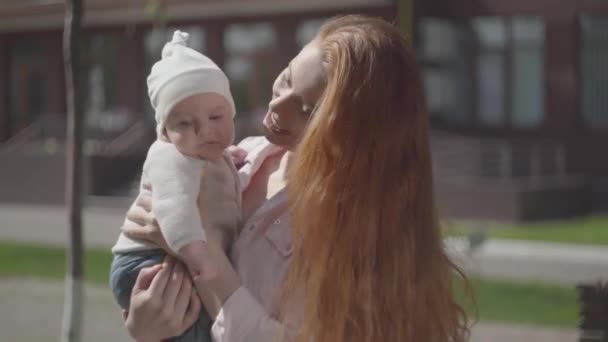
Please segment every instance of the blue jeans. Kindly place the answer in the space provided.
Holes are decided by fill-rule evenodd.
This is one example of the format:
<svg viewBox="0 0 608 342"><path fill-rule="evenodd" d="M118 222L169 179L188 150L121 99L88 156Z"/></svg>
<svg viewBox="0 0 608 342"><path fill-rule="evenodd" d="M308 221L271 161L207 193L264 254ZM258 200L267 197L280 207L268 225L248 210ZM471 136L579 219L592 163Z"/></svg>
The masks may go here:
<svg viewBox="0 0 608 342"><path fill-rule="evenodd" d="M117 302L122 309L128 310L130 303L131 293L140 270L147 267L162 263L166 255L165 251L160 250L153 250L120 254L114 254L110 272L110 286ZM171 341L180 342L211 342L210 333L212 322L206 312L202 308L199 320L183 334L181 336L171 339Z"/></svg>

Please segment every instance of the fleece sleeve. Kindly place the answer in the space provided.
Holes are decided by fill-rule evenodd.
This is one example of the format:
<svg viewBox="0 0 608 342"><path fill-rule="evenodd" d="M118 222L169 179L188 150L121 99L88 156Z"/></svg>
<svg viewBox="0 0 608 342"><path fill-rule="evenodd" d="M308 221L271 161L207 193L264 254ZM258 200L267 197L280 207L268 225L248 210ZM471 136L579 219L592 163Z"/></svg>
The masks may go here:
<svg viewBox="0 0 608 342"><path fill-rule="evenodd" d="M202 225L197 203L200 186L201 173L204 161L181 154L174 145L157 140L150 149L144 167L144 172L152 186L152 211L159 224L162 233L170 249L177 254L180 248L193 241L205 240L205 235Z"/></svg>

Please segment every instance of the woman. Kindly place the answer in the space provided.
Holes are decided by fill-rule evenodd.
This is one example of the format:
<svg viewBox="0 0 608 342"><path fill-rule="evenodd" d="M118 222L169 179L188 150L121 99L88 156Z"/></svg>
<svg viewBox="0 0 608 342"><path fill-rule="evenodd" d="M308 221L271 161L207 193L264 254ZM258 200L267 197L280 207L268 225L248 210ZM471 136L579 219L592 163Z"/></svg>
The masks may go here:
<svg viewBox="0 0 608 342"><path fill-rule="evenodd" d="M464 341L468 332L465 313L455 300L451 280L462 274L448 258L443 247L434 207L427 116L422 85L413 54L395 27L380 20L359 16L347 16L326 21L314 40L301 51L277 79L264 123L267 139L280 149L263 160L259 144L250 150L251 139L245 142L249 163L259 164L243 195L243 212L246 223L231 251L230 260L218 250L216 254L221 267L218 278L211 283L194 282L210 315L217 318L211 331L216 341L266 341L284 339L300 341L376 341L433 342ZM181 333L195 317L200 304L191 295L191 283L181 266L169 260L163 268L150 269L140 273L126 327L138 341L156 341ZM130 215L149 228L129 231L131 235L159 242L150 216L141 212Z"/></svg>

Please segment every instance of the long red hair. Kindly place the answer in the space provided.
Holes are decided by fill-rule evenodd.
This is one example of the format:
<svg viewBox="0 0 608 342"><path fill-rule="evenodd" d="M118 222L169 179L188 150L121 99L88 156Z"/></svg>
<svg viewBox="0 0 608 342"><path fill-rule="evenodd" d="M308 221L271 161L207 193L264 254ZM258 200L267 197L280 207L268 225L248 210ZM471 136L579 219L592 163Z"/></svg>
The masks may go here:
<svg viewBox="0 0 608 342"><path fill-rule="evenodd" d="M288 189L292 214L294 252L284 294L303 293L303 314L297 340L323 342L362 341L439 342L462 342L468 334L467 316L454 297L453 280L465 277L446 255L435 210L429 137L429 123L421 80L413 52L397 29L382 20L359 16L333 18L324 24L313 42L320 49L326 74L326 88L296 151L288 172Z"/></svg>

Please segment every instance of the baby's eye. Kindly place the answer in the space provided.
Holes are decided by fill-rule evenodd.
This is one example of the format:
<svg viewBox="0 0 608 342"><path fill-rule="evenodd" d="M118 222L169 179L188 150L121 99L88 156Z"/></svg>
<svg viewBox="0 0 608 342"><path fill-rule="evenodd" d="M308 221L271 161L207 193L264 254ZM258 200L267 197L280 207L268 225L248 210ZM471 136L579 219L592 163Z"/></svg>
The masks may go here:
<svg viewBox="0 0 608 342"><path fill-rule="evenodd" d="M179 127L189 127L191 124L191 122L189 121L179 121L178 124Z"/></svg>
<svg viewBox="0 0 608 342"><path fill-rule="evenodd" d="M224 116L221 113L219 114L214 114L209 117L209 118L211 121L215 121L219 120Z"/></svg>

